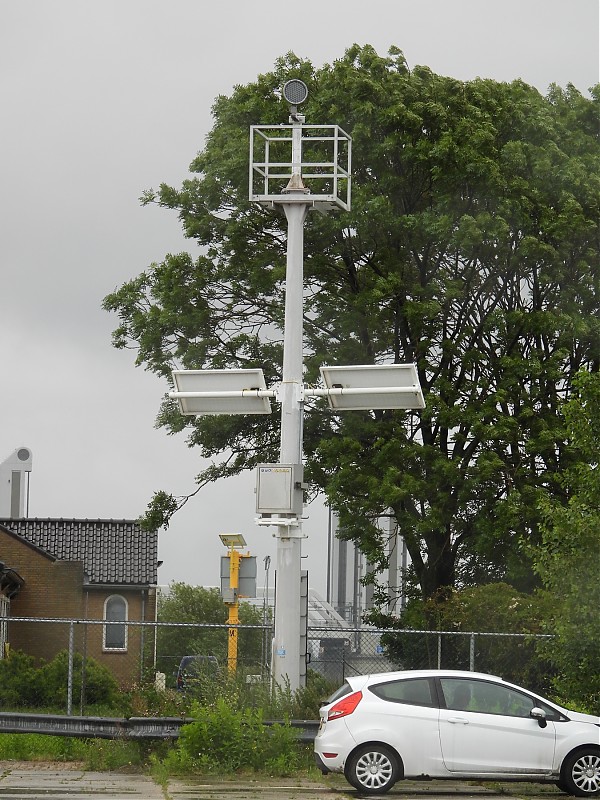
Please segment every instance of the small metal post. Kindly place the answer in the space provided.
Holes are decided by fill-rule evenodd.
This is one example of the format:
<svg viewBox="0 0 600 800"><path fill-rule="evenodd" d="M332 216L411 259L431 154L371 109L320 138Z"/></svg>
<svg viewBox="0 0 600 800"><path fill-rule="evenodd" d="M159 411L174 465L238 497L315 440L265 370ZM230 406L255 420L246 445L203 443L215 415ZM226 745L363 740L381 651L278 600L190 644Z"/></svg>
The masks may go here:
<svg viewBox="0 0 600 800"><path fill-rule="evenodd" d="M272 648L271 644L272 636L266 628L269 617L269 573L271 557L268 555L264 557L265 577L265 586L263 590L263 626L265 626L263 631L262 654L262 662L263 666L270 670L271 654Z"/></svg>
<svg viewBox="0 0 600 800"><path fill-rule="evenodd" d="M229 582L234 598L233 602L228 603L228 670L231 675L235 675L237 668L238 640L239 610L238 589L239 591L239 567L241 555L232 544L229 554L230 561L229 565L230 569Z"/></svg>
<svg viewBox="0 0 600 800"><path fill-rule="evenodd" d="M470 642L469 665L469 670L473 672L475 669L475 633L470 633Z"/></svg>
<svg viewBox="0 0 600 800"><path fill-rule="evenodd" d="M69 630L68 662L68 675L67 698L67 715L72 716L73 679L73 668L74 646L74 622L71 620Z"/></svg>
<svg viewBox="0 0 600 800"><path fill-rule="evenodd" d="M140 626L140 676L139 674L140 685L143 685L144 671L144 659L145 637L145 626ZM141 595L141 599L142 621L146 622L146 604L147 590L142 590Z"/></svg>

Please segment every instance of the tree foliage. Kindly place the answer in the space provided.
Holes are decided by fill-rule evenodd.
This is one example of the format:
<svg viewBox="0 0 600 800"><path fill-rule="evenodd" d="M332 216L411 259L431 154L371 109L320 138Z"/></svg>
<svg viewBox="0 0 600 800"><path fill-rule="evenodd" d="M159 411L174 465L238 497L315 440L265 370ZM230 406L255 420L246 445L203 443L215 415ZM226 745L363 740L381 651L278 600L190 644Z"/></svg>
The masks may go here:
<svg viewBox="0 0 600 800"><path fill-rule="evenodd" d="M548 656L558 671L554 686L565 702L576 702L593 713L600 713L600 642L597 634L600 611L600 583L598 579L600 554L600 374L581 373L575 384L577 393L566 406L565 413L574 446L580 451L582 457L565 475L563 480L570 497L567 506L558 504L551 497L542 501L543 518L541 546L536 550L535 567L553 600L552 628L557 637L548 648Z"/></svg>
<svg viewBox="0 0 600 800"><path fill-rule="evenodd" d="M183 655L214 655L224 669L227 664L227 628L222 627L227 623L228 612L218 589L193 586L179 582L172 582L169 587L169 592L159 597L158 620L163 623L174 623L172 626L159 626L157 637L157 662L160 669L170 676L175 672ZM240 630L238 637L238 657L240 664L257 665L261 662L263 634L261 628ZM240 602L239 609L240 625L259 625L263 623L262 610L245 602ZM175 623L186 623L190 626L177 627Z"/></svg>
<svg viewBox="0 0 600 800"><path fill-rule="evenodd" d="M407 543L416 580L424 597L439 596L439 588L504 580L526 589L533 574L520 542L539 540L539 497L547 494L565 503L568 495L556 476L582 457L569 444L561 408L571 392L572 376L582 368L597 370L600 363L598 242L599 178L597 98L585 99L574 87L552 87L546 97L523 82L459 81L418 66L410 69L398 48L382 58L369 46L354 46L338 60L319 69L289 53L271 71L215 100L214 125L180 190L164 185L144 193L143 201L177 211L186 234L199 248L199 255L171 254L105 298L105 308L120 315L113 344L137 349L137 362L169 380L171 368L262 367L269 385L281 379L286 226L284 217L248 201L248 132L251 124L279 124L288 116L278 90L289 77L303 78L311 90L303 111L310 123L339 124L353 136L353 206L350 214L312 215L305 230L305 361L307 382L317 382L320 364L416 363L427 406L423 411L333 412L317 401L305 416L306 476L338 513L343 537L357 542L376 570L386 566L387 544L376 519L391 513ZM198 485L278 458L278 415L187 418L165 398L156 423L173 433L187 429L188 443L214 462L198 478ZM157 499L152 509L153 520L167 521L175 506Z"/></svg>
<svg viewBox="0 0 600 800"><path fill-rule="evenodd" d="M381 642L391 663L406 668L437 668L440 658L443 668L469 669L472 656L477 671L495 674L544 694L551 690L553 670L548 657L545 635L551 634L554 605L552 596L543 590L527 593L520 592L510 585L501 582L468 587L445 594L441 602L434 598L412 600L400 619L393 619L380 612L373 612L370 621L388 630L382 635ZM438 643L438 636L410 634L411 630L427 630L445 632Z"/></svg>

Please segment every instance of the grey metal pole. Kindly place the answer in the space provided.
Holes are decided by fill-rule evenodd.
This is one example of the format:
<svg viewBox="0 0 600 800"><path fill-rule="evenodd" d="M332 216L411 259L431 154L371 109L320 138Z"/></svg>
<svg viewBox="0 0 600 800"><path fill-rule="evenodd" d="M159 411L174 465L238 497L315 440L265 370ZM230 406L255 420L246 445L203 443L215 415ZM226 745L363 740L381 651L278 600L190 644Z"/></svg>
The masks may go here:
<svg viewBox="0 0 600 800"><path fill-rule="evenodd" d="M305 390L303 383L303 251L304 221L311 206L325 212L334 206L350 210L350 137L337 127L324 126L334 131L322 136L304 136L305 117L297 112L297 107L306 100L308 89L300 79L291 79L282 87L282 94L290 108L291 137L280 128L274 136L268 133L275 126L252 126L250 137L250 199L265 203L269 208L282 206L288 225L284 332L283 376L275 395L281 406L281 431L280 464L296 466L302 465L303 409ZM277 525L277 557L275 619L275 630L273 640L272 677L275 685L295 692L305 680L305 665L299 662L304 653L301 626L301 541L303 537L296 501L293 506L296 513L282 513L276 520L258 523ZM310 138L311 142L333 143L333 175L308 170L311 182L333 178L334 192L312 194L304 183L303 173L304 165L302 147ZM287 186L273 194L269 190L282 176L277 170L270 172L270 143L285 144L292 141L291 171ZM341 136L342 149L347 148L347 170L338 163ZM346 203L338 193L338 177L347 184ZM255 191L262 184L262 194ZM258 153L263 149L262 159Z"/></svg>
<svg viewBox="0 0 600 800"><path fill-rule="evenodd" d="M302 460L303 405L302 398L303 376L302 340L303 336L303 227L309 203L298 202L296 192L291 191L290 202L283 204L288 223L283 370L283 378L280 390L281 414L281 431L280 462L284 464L300 464ZM273 654L273 678L276 685L295 691L300 687L301 590L301 540L303 536L299 519L296 526L279 525L277 529L277 573L275 619L275 632ZM306 190L298 189L304 194Z"/></svg>
<svg viewBox="0 0 600 800"><path fill-rule="evenodd" d="M302 130L303 116L295 115L289 118L292 123L292 173L285 193L290 201L281 201L288 223L286 266L283 373L280 389L281 423L280 464L302 464L303 415L303 257L304 223L311 201L307 199L308 192L302 181L301 169L302 159ZM278 525L277 530L277 572L274 645L273 650L273 680L277 686L295 691L300 688L301 675L300 660L301 620L301 521L294 525Z"/></svg>

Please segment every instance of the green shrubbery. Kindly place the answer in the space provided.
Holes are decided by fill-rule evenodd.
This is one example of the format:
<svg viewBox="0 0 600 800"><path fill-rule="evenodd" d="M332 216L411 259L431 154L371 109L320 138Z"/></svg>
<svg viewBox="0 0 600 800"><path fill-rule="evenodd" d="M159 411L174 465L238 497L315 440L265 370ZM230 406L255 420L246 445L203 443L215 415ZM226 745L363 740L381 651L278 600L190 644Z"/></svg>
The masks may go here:
<svg viewBox="0 0 600 800"><path fill-rule="evenodd" d="M288 724L264 726L262 710L257 708L234 709L226 698L219 698L213 706L192 705L191 715L194 721L182 728L175 748L169 752L163 762L163 767L176 772L236 772L242 770L260 771L278 775L288 775L300 768L301 754L294 729Z"/></svg>
<svg viewBox="0 0 600 800"><path fill-rule="evenodd" d="M239 711L249 708L261 708L265 719L318 719L320 702L328 696L338 686L312 670L308 670L306 686L293 693L286 687L272 691L267 673L258 681L247 682L247 677L242 671L232 676L225 669L212 676L199 676L184 693L173 690L157 691L153 682L136 686L128 693L121 696L120 714L126 716L192 716L194 705L213 707L220 698L226 698L230 707Z"/></svg>
<svg viewBox="0 0 600 800"><path fill-rule="evenodd" d="M285 688L271 693L269 683L246 684L242 680L224 675L211 688L203 686L202 702L191 699L189 707L190 724L183 727L176 745L162 759L154 758L155 771L164 774L198 772L207 773L211 772L228 773L243 771L257 771L278 776L286 776L313 765L312 748L298 744L296 731L288 722L292 719L318 719L320 701L330 693L333 687L316 673L309 671L307 686L294 693ZM276 724L265 726L264 720L281 720Z"/></svg>
<svg viewBox="0 0 600 800"><path fill-rule="evenodd" d="M190 773L254 771L280 776L289 775L312 766L312 748L298 744L296 731L286 720L294 718L317 719L319 702L332 689L321 677L310 671L307 687L295 693L285 689L270 693L269 682L246 683L242 674L236 677L224 672L215 680L202 686L201 699L170 690L158 693L152 684L139 686L126 693L120 693L111 673L92 659L86 659L86 697L98 713L120 716L183 716L191 718L175 743L152 743L83 739L35 734L0 734L0 759L38 761L80 761L89 769L143 768L151 764L156 777ZM0 660L0 702L4 710L31 709L41 711L63 713L67 690L68 654L64 651L49 662L36 666L33 658L14 650L7 659ZM78 698L81 687L82 658L75 653L73 668L73 696ZM266 726L264 720L283 720L277 724Z"/></svg>
<svg viewBox="0 0 600 800"><path fill-rule="evenodd" d="M85 677L84 691L86 711L97 715L120 716L193 716L193 708L202 706L213 707L224 697L232 709L239 711L249 707L260 708L266 719L317 719L320 701L336 688L316 673L309 671L307 686L294 693L285 688L272 692L266 674L263 681L248 683L244 674L231 675L225 670L207 680L199 680L189 692L183 693L172 690L158 691L151 680L122 692L108 669L91 658L86 658L84 671L82 655L75 653L73 657L72 699L75 706L79 706L83 673ZM24 709L40 713L65 713L68 688L68 652L62 651L51 661L37 665L32 657L19 651L11 651L8 658L0 659L0 706L4 711Z"/></svg>
<svg viewBox="0 0 600 800"><path fill-rule="evenodd" d="M35 668L34 658L18 651L11 651L9 657L0 660L0 706L5 710L20 708L35 708L41 705L43 695L40 670Z"/></svg>
<svg viewBox="0 0 600 800"><path fill-rule="evenodd" d="M58 713L64 712L67 700L69 659L67 651L60 652L52 661L43 662L37 667L33 657L18 651L11 651L8 657L0 660L0 705L4 710L15 709L52 710ZM118 685L109 670L90 657L85 662L85 696L86 704L104 708L113 708L120 698ZM78 700L81 695L83 658L76 652L73 658L73 677L72 696Z"/></svg>

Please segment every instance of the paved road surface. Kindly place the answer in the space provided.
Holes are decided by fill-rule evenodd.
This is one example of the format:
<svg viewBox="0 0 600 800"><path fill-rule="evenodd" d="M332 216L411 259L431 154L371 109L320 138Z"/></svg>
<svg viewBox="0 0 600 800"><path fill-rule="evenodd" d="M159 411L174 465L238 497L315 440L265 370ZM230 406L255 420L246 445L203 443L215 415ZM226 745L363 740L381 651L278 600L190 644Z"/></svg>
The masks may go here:
<svg viewBox="0 0 600 800"><path fill-rule="evenodd" d="M0 800L116 800L355 800L360 796L339 776L331 776L315 781L305 782L285 779L253 780L249 778L228 781L206 780L190 781L170 780L167 788L157 785L151 778L142 775L105 772L88 772L75 765L67 765L0 762ZM499 798L499 794L488 788L451 782L416 783L412 782L400 782L384 797L388 800L462 800L482 800L482 795L488 800ZM528 800L541 796L545 800L560 800L561 795L551 787L505 784L501 800L521 798Z"/></svg>

